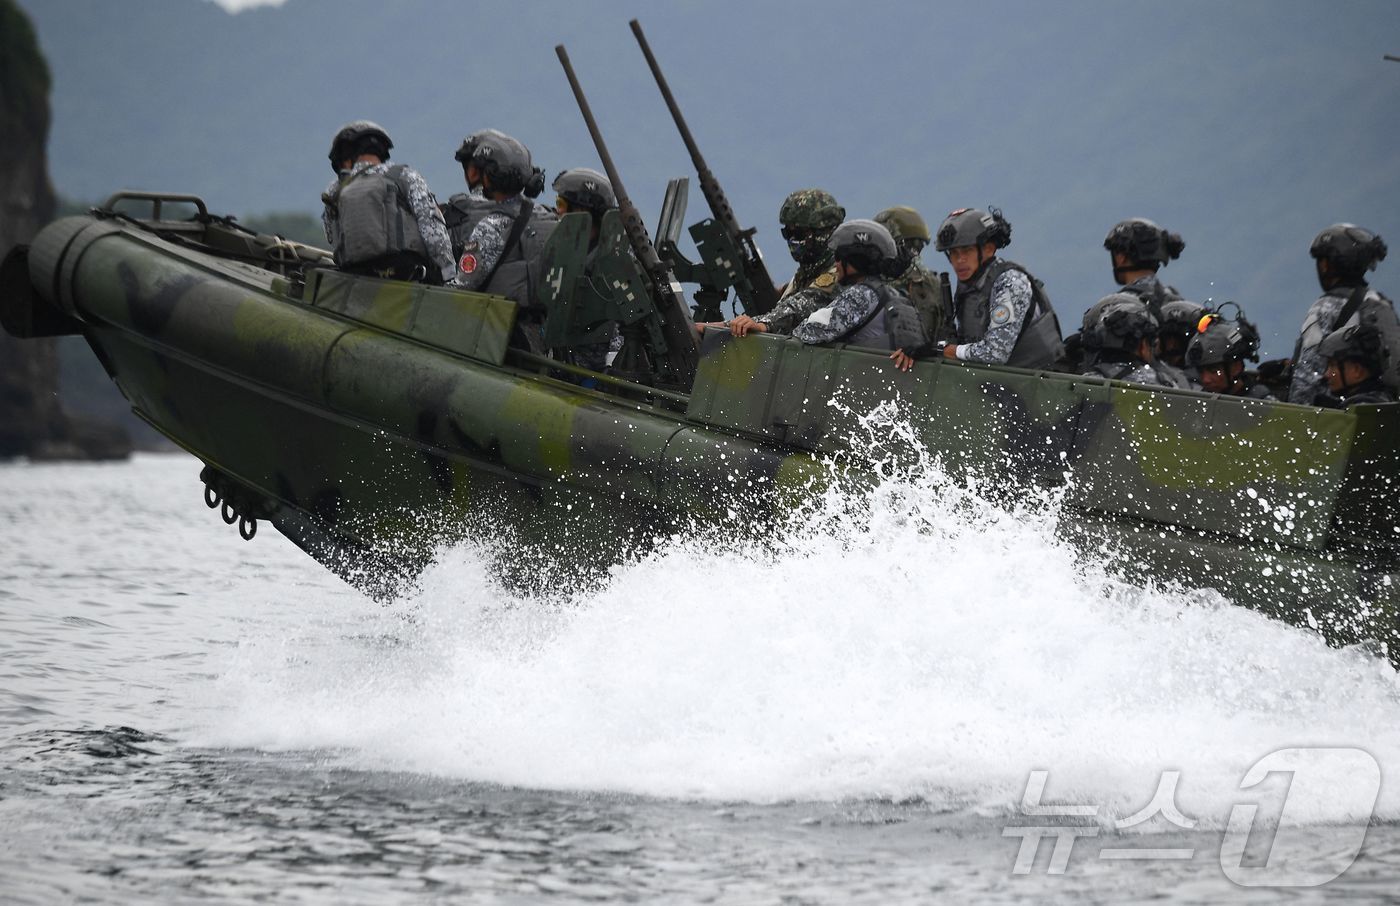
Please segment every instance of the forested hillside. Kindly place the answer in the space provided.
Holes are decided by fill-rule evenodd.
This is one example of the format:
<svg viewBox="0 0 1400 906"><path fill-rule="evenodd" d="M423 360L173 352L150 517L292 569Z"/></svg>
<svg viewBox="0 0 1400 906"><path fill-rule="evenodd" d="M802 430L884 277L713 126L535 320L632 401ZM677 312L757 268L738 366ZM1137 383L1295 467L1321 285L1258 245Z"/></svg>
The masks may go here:
<svg viewBox="0 0 1400 906"><path fill-rule="evenodd" d="M324 153L339 124L363 116L382 122L396 139L395 157L421 169L442 197L462 181L451 154L466 132L492 125L520 136L549 171L598 162L552 49L566 43L630 191L653 222L666 178L688 172L689 162L625 23L639 14L702 147L744 221L753 223L780 279L789 269L775 223L778 203L793 188L818 184L832 190L855 217L895 203L913 204L934 222L954 206L998 204L1015 226L1011 255L1044 278L1068 325L1112 284L1101 242L1110 224L1126 216L1148 216L1185 235L1189 248L1163 275L1193 298L1237 299L1263 325L1268 351L1284 354L1316 287L1306 246L1319 228L1340 219L1362 222L1399 243L1400 66L1381 57L1400 50L1391 0L1329 4L1291 0L1045 3L1017 0L967 4L694 2L653 4L539 2L512 6L444 0L300 0L232 15L212 3L189 0L26 0L55 71L53 173L61 192L95 199L122 185L198 192L219 210L242 215L315 210L329 172ZM1377 281L1394 296L1400 289L1400 261L1391 261Z"/></svg>

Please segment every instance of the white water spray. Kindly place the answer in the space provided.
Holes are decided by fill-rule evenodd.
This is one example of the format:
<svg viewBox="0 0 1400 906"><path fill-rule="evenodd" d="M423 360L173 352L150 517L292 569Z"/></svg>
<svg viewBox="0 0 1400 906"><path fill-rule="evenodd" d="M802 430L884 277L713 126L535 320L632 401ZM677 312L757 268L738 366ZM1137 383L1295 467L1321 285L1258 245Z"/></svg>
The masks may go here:
<svg viewBox="0 0 1400 906"><path fill-rule="evenodd" d="M661 796L756 800L922 797L942 805L1003 809L1019 801L1030 770L1047 770L1054 798L1097 802L1125 815L1147 804L1163 770L1181 771L1177 803L1208 825L1222 823L1249 766L1285 746L1356 746L1371 752L1386 771L1400 763L1400 690L1391 667L1359 651L1329 649L1314 635L1227 604L1214 593L1128 586L1056 538L1054 499L993 506L920 454L913 468L884 467L873 489L829 492L761 544L735 544L717 530L674 539L615 569L603 584L558 600L522 599L493 579L492 562L507 553L484 541L445 550L423 580L406 622L398 612L369 615L350 633L325 615L295 638L251 639L220 684L228 706L207 741L237 745L346 750L351 762L521 786L631 792ZM1317 796L1296 813L1310 821L1344 820L1327 796ZM866 427L907 447L897 423L876 418ZM1400 796L1382 791L1380 814L1400 816ZM1343 790L1354 778L1339 774L1309 788Z"/></svg>

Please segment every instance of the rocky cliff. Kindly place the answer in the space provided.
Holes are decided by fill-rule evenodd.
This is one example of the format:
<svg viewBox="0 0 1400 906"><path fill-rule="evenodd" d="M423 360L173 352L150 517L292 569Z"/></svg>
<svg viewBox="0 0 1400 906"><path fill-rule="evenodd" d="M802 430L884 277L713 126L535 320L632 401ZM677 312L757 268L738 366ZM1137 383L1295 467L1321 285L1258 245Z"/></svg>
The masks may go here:
<svg viewBox="0 0 1400 906"><path fill-rule="evenodd" d="M0 256L16 244L26 242L54 215L55 196L48 174L45 150L50 121L49 99L50 75L28 18L11 0L0 0L0 134L5 138L0 143ZM131 444L123 429L67 415L58 398L59 357L55 340L19 340L0 332L0 457L28 456L32 458L121 458L130 454Z"/></svg>

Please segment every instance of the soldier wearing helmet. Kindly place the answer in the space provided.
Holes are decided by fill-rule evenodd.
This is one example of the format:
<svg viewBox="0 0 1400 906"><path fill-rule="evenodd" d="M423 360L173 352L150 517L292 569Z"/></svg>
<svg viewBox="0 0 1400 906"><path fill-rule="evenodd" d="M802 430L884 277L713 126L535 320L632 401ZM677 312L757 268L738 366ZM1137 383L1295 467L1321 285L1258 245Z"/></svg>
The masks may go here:
<svg viewBox="0 0 1400 906"><path fill-rule="evenodd" d="M782 289L778 304L771 311L756 317L741 314L727 323L735 336L743 336L750 331L759 332L789 333L810 314L831 302L840 290L833 256L828 243L833 232L845 218L845 209L828 193L819 189L803 189L791 193L782 204L779 214L783 237L798 268L792 279Z"/></svg>
<svg viewBox="0 0 1400 906"><path fill-rule="evenodd" d="M537 282L530 266L538 262L545 242L557 220L553 213L536 205L524 194L524 190L537 176L529 150L516 139L495 130L487 130L478 134L465 167L469 184L479 184L483 196L490 204L473 228L458 260L459 270L455 283L463 288L499 294L514 299L526 312L533 303L533 289Z"/></svg>
<svg viewBox="0 0 1400 906"><path fill-rule="evenodd" d="M1010 244L1011 226L996 207L986 211L964 208L949 213L936 234L936 249L946 254L959 282L953 306L957 312L956 341L944 347L945 357L1030 368L1047 368L1062 356L1063 346L1058 321L1041 282L1019 264L996 256L998 250Z"/></svg>
<svg viewBox="0 0 1400 906"><path fill-rule="evenodd" d="M1274 398L1267 387L1257 381L1257 376L1246 370L1246 361L1258 362L1259 333L1253 324L1246 319L1236 305L1237 317L1231 322L1216 312L1210 312L1201 317L1186 349L1185 360L1198 376L1197 381L1206 392L1267 400Z"/></svg>
<svg viewBox="0 0 1400 906"><path fill-rule="evenodd" d="M414 279L436 284L452 279L455 264L443 217L423 177L409 166L388 164L392 142L381 126L363 119L347 124L335 135L327 158L337 176L323 194L323 226L339 267L347 272L390 279Z"/></svg>
<svg viewBox="0 0 1400 906"><path fill-rule="evenodd" d="M1158 326L1146 303L1134 294L1120 292L1104 297L1086 312L1081 333L1089 367L1084 374L1159 387L1192 388L1192 383L1182 371L1155 359L1152 346Z"/></svg>
<svg viewBox="0 0 1400 906"><path fill-rule="evenodd" d="M462 169L469 191L452 195L442 208L452 245L454 260L458 260L475 227L486 214L495 208L497 202L485 194L484 173L473 165L473 157L482 139L488 137L495 141L514 141L497 129L484 129L467 136L454 154ZM527 198L536 199L543 189L544 171L532 165L532 173L522 192ZM535 216L553 217L552 209L536 204Z"/></svg>
<svg viewBox="0 0 1400 906"><path fill-rule="evenodd" d="M1323 294L1314 302L1306 315L1293 357L1293 374L1288 401L1308 405L1324 390L1326 361L1320 350L1322 341L1355 313L1365 313L1371 318L1395 324L1395 314L1390 300L1367 285L1364 275L1386 257L1387 247L1381 237L1355 224L1339 223L1322 230L1311 243L1310 251Z"/></svg>
<svg viewBox="0 0 1400 906"><path fill-rule="evenodd" d="M1395 334L1387 331L1379 324L1366 320L1359 314L1331 333L1319 345L1318 353L1326 363L1324 373L1329 393L1320 395L1314 403L1332 408L1344 408L1357 404L1395 403L1397 399L1396 360L1400 353Z"/></svg>
<svg viewBox="0 0 1400 906"><path fill-rule="evenodd" d="M580 212L589 214L591 219L588 253L585 263L585 272L592 274L603 217L608 211L617 209L617 202L611 183L605 175L589 168L573 168L561 172L551 184L556 193L555 210L558 216ZM609 337L600 341L571 347L562 352L566 360L594 371L603 371L607 364L608 352L613 351L614 341L621 342L614 323Z"/></svg>
<svg viewBox="0 0 1400 906"><path fill-rule="evenodd" d="M896 243L887 229L872 220L856 219L842 224L831 233L828 244L834 258L841 289L830 303L814 312L792 331L793 337L807 344L838 342L891 351L890 357L901 370L909 370L913 364L913 356L928 343L917 314L902 295L883 280L882 275L895 268L898 257Z"/></svg>
<svg viewBox="0 0 1400 906"><path fill-rule="evenodd" d="M889 284L904 294L918 313L926 334L930 339L943 339L946 325L952 325L951 297L946 297L943 290L945 278L927 269L919 257L932 238L928 225L914 207L896 206L884 210L875 215L874 221L886 227L894 239L898 250L898 275L889 280Z"/></svg>
<svg viewBox="0 0 1400 906"><path fill-rule="evenodd" d="M555 210L559 216L574 212L585 212L591 214L590 250L596 246L603 216L608 210L617 209L616 196L607 177L595 170L588 168L574 168L561 172L551 184L556 193Z"/></svg>
<svg viewBox="0 0 1400 906"><path fill-rule="evenodd" d="M1174 287L1162 284L1157 275L1159 268L1178 258L1186 245L1179 234L1165 230L1152 221L1144 218L1132 218L1115 224L1105 238L1103 245L1110 255L1114 279L1122 287L1120 291L1137 295L1147 303L1154 317L1161 321L1163 303L1183 298Z"/></svg>
<svg viewBox="0 0 1400 906"><path fill-rule="evenodd" d="M1207 313L1205 307L1198 303L1182 299L1173 299L1163 303L1160 308L1159 323L1155 352L1158 359L1178 368L1187 369L1186 354L1188 345L1196 334L1198 326Z"/></svg>

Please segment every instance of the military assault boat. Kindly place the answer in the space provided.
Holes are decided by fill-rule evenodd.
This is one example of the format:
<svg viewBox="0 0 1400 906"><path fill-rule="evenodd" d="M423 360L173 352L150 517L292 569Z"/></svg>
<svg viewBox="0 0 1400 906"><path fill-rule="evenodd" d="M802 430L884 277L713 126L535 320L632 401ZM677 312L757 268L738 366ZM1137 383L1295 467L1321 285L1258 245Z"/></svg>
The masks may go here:
<svg viewBox="0 0 1400 906"><path fill-rule="evenodd" d="M1395 649L1400 601L1400 405L1359 406L1341 411L1132 385L1095 378L935 359L901 373L878 351L846 346L812 347L780 337L708 331L683 389L669 389L579 369L509 345L518 305L502 297L340 274L324 251L248 231L189 196L122 193L88 215L60 219L6 257L0 275L3 325L17 337L82 334L139 416L204 463L205 499L249 538L266 521L327 566L367 590L385 592L423 567L438 545L485 521L514 531L514 545L581 562L604 563L635 535L744 508L756 517L780 509L829 478L826 458L861 456L850 444L860 414L897 395L920 441L955 475L978 475L1013 495L1032 487L1060 489L1063 531L1073 538L1113 541L1122 559L1150 575L1218 589L1232 600L1318 630L1336 643L1375 639ZM545 331L559 347L596 337L598 318L608 316L657 357L666 355L659 308L631 254L610 257L610 299L587 298L600 281L583 275L587 214L565 216L551 241L539 301L548 311ZM612 213L602 243L618 243L622 230Z"/></svg>
<svg viewBox="0 0 1400 906"><path fill-rule="evenodd" d="M630 24L688 150L712 216L688 227L701 260L690 262L678 251L689 181L668 185L654 246L622 184L563 47L555 48L618 200L590 248L590 214L565 214L543 247L540 281L523 300L342 274L323 250L251 232L189 195L120 192L86 216L62 218L7 255L0 270L0 324L17 337L82 334L139 416L204 462L205 501L250 540L265 521L347 580L375 594L390 594L422 569L440 545L477 530L510 539L507 561L526 572L543 563L599 568L659 531L781 512L833 479L833 459L858 480L868 459L861 417L897 398L914 436L949 471L1005 497L1042 489L1058 495L1060 530L1096 553L1107 540L1124 572L1217 589L1235 602L1317 630L1334 643L1375 641L1395 659L1400 633L1400 404L1362 405L1339 411L935 358L899 373L880 350L709 330L699 344L678 279L693 283L696 314L713 320L730 294L754 315L770 309L777 297L750 230L742 229L691 135L638 23ZM607 375L566 364L568 350L606 340L616 329L624 341ZM530 353L511 335L526 320L554 355Z"/></svg>

